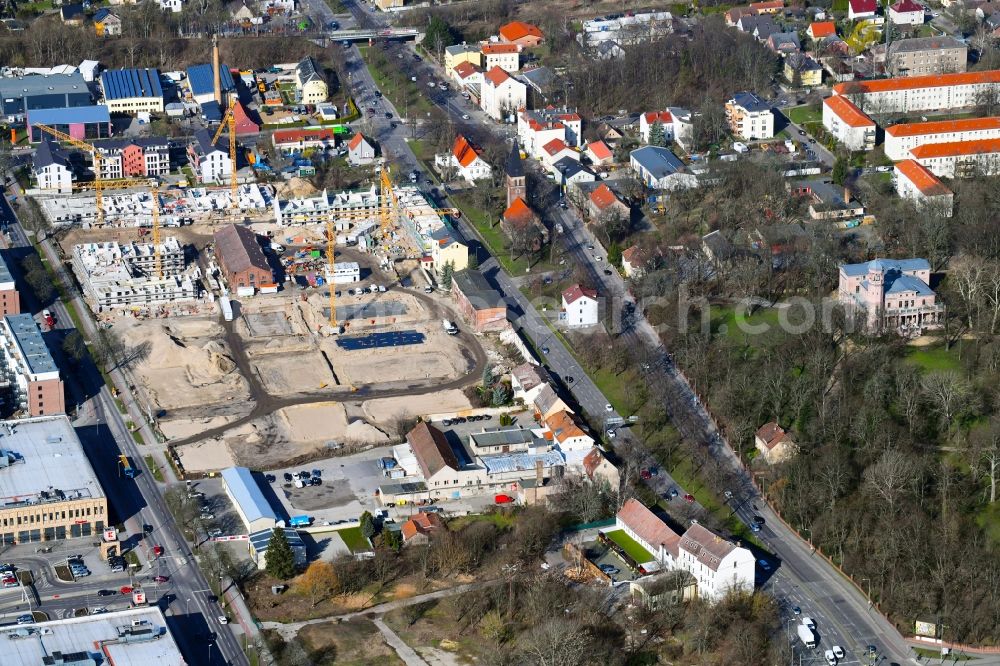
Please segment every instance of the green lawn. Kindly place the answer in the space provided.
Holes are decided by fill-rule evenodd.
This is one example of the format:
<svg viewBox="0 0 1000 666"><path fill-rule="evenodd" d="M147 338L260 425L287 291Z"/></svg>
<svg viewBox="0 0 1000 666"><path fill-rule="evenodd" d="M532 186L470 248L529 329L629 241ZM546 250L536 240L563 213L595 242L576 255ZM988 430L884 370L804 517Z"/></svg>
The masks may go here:
<svg viewBox="0 0 1000 666"><path fill-rule="evenodd" d="M784 114L794 123L799 124L809 122L822 122L822 113L820 105L804 105L796 107L785 109Z"/></svg>
<svg viewBox="0 0 1000 666"><path fill-rule="evenodd" d="M164 477L161 469L157 463L153 455L150 454L143 457L151 473L156 481L162 483L164 482Z"/></svg>
<svg viewBox="0 0 1000 666"><path fill-rule="evenodd" d="M957 371L961 368L957 347L953 346L950 350L946 350L944 345L935 345L937 346L914 348L907 354L907 361L918 366L923 370L928 372L939 371Z"/></svg>
<svg viewBox="0 0 1000 666"><path fill-rule="evenodd" d="M522 255L512 259L509 251L506 237L500 227L499 223L493 220L489 214L473 205L469 197L461 194L452 194L450 198L462 212L464 217L475 227L490 254L496 257L505 270L513 276L523 275L532 270L539 271L546 271L552 268L545 261L538 261L531 265L528 258Z"/></svg>
<svg viewBox="0 0 1000 666"><path fill-rule="evenodd" d="M492 523L501 530L504 530L512 527L515 521L515 517L513 513L492 512L483 514L472 514L455 518L448 521L448 528L453 532L461 530L469 524L477 522L487 522Z"/></svg>
<svg viewBox="0 0 1000 666"><path fill-rule="evenodd" d="M654 560L654 556L642 546L634 539L622 530L618 529L604 532L604 535L616 544L637 564L642 564Z"/></svg>
<svg viewBox="0 0 1000 666"><path fill-rule="evenodd" d="M944 663L955 661L969 661L973 659L973 657L965 654L957 654L953 652L942 657L940 650L914 647L913 650L918 656L928 659L940 660Z"/></svg>
<svg viewBox="0 0 1000 666"><path fill-rule="evenodd" d="M748 339L756 335L765 334L777 329L779 325L779 310L775 308L759 308L750 316L745 316L745 310L742 306L734 307L725 307L713 306L711 310L711 325L713 333L717 335L725 335L737 339ZM767 327L763 333L752 332L763 325Z"/></svg>
<svg viewBox="0 0 1000 666"><path fill-rule="evenodd" d="M352 527L337 531L352 553L364 552L372 550L372 546L362 533L360 527Z"/></svg>

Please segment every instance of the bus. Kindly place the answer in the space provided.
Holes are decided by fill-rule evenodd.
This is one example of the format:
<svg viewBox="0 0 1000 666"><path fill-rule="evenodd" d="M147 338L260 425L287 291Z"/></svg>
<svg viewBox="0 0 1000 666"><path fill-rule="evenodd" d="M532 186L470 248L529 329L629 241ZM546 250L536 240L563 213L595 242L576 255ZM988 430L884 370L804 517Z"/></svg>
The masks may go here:
<svg viewBox="0 0 1000 666"><path fill-rule="evenodd" d="M135 478L137 471L131 464L127 456L125 455L120 455L118 460L119 466L119 473L124 475L129 478Z"/></svg>

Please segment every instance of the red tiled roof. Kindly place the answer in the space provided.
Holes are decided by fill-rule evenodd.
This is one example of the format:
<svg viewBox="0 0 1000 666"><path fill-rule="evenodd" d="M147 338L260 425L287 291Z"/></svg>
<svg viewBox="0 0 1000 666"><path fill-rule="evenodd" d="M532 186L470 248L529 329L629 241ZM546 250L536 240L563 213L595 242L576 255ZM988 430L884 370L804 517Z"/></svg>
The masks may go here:
<svg viewBox="0 0 1000 666"><path fill-rule="evenodd" d="M896 137L913 136L982 130L1000 130L1000 117L987 117L945 121L934 121L914 123L904 123L891 126L885 129L886 134Z"/></svg>
<svg viewBox="0 0 1000 666"><path fill-rule="evenodd" d="M835 95L824 100L824 105L828 107L843 121L848 125L855 128L860 127L866 127L875 125L874 121L863 112L846 97Z"/></svg>
<svg viewBox="0 0 1000 666"><path fill-rule="evenodd" d="M457 135L455 141L452 153L462 167L467 167L481 156L477 149L462 135Z"/></svg>
<svg viewBox="0 0 1000 666"><path fill-rule="evenodd" d="M820 39L824 37L836 35L836 24L832 21L825 21L823 22L815 22L810 25L809 30L811 32L813 39Z"/></svg>
<svg viewBox="0 0 1000 666"><path fill-rule="evenodd" d="M602 183L590 194L590 199L598 209L603 211L606 208L612 205L617 201L617 197L615 195L607 185Z"/></svg>
<svg viewBox="0 0 1000 666"><path fill-rule="evenodd" d="M570 414L564 410L555 413L545 420L545 424L552 433L556 441L562 442L569 438L586 436L586 434L577 424Z"/></svg>
<svg viewBox="0 0 1000 666"><path fill-rule="evenodd" d="M776 422L769 422L757 430L756 436L762 440L767 448L770 449L782 442L790 439L786 431Z"/></svg>
<svg viewBox="0 0 1000 666"><path fill-rule="evenodd" d="M518 45L514 44L487 44L482 46L481 52L486 55L493 54L505 54L518 53L520 49Z"/></svg>
<svg viewBox="0 0 1000 666"><path fill-rule="evenodd" d="M473 75L479 71L478 68L467 61L463 61L454 67L453 70L463 79Z"/></svg>
<svg viewBox="0 0 1000 666"><path fill-rule="evenodd" d="M900 0L891 6L891 10L897 13L906 13L919 12L923 15L924 10L923 6L911 0Z"/></svg>
<svg viewBox="0 0 1000 666"><path fill-rule="evenodd" d="M672 114L668 111L656 111L654 112L648 112L644 114L644 118L647 124L651 125L657 122L664 124L672 123Z"/></svg>
<svg viewBox="0 0 1000 666"><path fill-rule="evenodd" d="M681 538L670 527L636 499L632 498L627 501L617 515L617 519L625 525L648 545L657 548L661 545L676 558Z"/></svg>
<svg viewBox="0 0 1000 666"><path fill-rule="evenodd" d="M613 158L613 153L604 141L595 141L588 144L588 149L597 159L602 160Z"/></svg>
<svg viewBox="0 0 1000 666"><path fill-rule="evenodd" d="M894 167L922 193L926 196L934 196L951 194L951 192L935 175L926 168L914 160L908 159L896 163Z"/></svg>
<svg viewBox="0 0 1000 666"><path fill-rule="evenodd" d="M519 21L514 21L502 26L499 30L500 36L509 41L516 41L525 37L536 37L540 39L545 38L542 32L537 26Z"/></svg>
<svg viewBox="0 0 1000 666"><path fill-rule="evenodd" d="M964 72L944 74L848 82L836 84L833 89L834 93L838 95L863 94L901 90L989 83L1000 83L1000 70L988 70L977 72Z"/></svg>
<svg viewBox="0 0 1000 666"><path fill-rule="evenodd" d="M545 152L551 156L555 155L568 148L567 144L562 139L556 138L545 144L542 148Z"/></svg>
<svg viewBox="0 0 1000 666"><path fill-rule="evenodd" d="M430 513L421 511L413 516L403 524L401 529L403 540L406 541L412 538L418 534L428 534L433 531L438 530L444 527L443 521L437 513Z"/></svg>
<svg viewBox="0 0 1000 666"><path fill-rule="evenodd" d="M517 197L503 213L504 220L508 222L526 222L534 219L535 215L522 197Z"/></svg>
<svg viewBox="0 0 1000 666"><path fill-rule="evenodd" d="M597 293L595 290L583 288L578 284L574 284L565 290L561 295L567 304L571 304L580 298L585 296L595 300L597 299Z"/></svg>
<svg viewBox="0 0 1000 666"><path fill-rule="evenodd" d="M854 14L867 13L876 11L877 5L876 0L849 0L850 7Z"/></svg>
<svg viewBox="0 0 1000 666"><path fill-rule="evenodd" d="M751 3L750 8L758 12L761 12L769 10L784 8L784 0L766 0L764 1Z"/></svg>
<svg viewBox="0 0 1000 666"><path fill-rule="evenodd" d="M349 142L348 146L350 150L356 150L360 145L363 140L364 140L362 134L356 133Z"/></svg>
<svg viewBox="0 0 1000 666"><path fill-rule="evenodd" d="M581 122L582 120L581 116L576 113L563 113L555 115L560 120L567 122Z"/></svg>
<svg viewBox="0 0 1000 666"><path fill-rule="evenodd" d="M485 73L484 80L494 87L498 87L511 78L508 72L499 67L495 66Z"/></svg>
<svg viewBox="0 0 1000 666"><path fill-rule="evenodd" d="M314 129L299 129L277 130L273 133L273 143L279 143L305 141L314 141L331 140L335 139L335 135L332 129L326 128L316 128Z"/></svg>
<svg viewBox="0 0 1000 666"><path fill-rule="evenodd" d="M968 155L1000 153L1000 139L982 139L980 140L951 142L932 144L925 144L911 149L910 154L917 159L922 159L938 157L946 157Z"/></svg>
<svg viewBox="0 0 1000 666"><path fill-rule="evenodd" d="M642 252L636 244L622 251L622 260L630 264L631 264L642 259Z"/></svg>

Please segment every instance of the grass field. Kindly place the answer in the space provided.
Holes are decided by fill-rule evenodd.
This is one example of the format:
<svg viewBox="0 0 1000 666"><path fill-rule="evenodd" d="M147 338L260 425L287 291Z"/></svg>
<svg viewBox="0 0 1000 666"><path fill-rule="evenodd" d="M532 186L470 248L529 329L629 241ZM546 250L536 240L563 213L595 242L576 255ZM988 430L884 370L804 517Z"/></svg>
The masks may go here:
<svg viewBox="0 0 1000 666"><path fill-rule="evenodd" d="M800 124L810 122L822 122L822 113L820 105L804 105L796 107L785 109L784 113L793 123Z"/></svg>
<svg viewBox="0 0 1000 666"><path fill-rule="evenodd" d="M492 523L501 530L507 529L513 526L515 519L514 515L510 513L493 512L484 514L472 514L455 518L448 521L448 528L452 531L459 531L471 523L480 522L488 522Z"/></svg>
<svg viewBox="0 0 1000 666"><path fill-rule="evenodd" d="M538 272L552 269L546 262L538 261L532 264L526 256L518 256L512 259L508 249L507 239L500 227L499 223L494 224L494 221L488 213L476 207L468 196L461 194L452 194L451 199L461 209L464 216L476 229L490 253L495 256L507 272L514 276L523 275L532 270Z"/></svg>
<svg viewBox="0 0 1000 666"><path fill-rule="evenodd" d="M350 550L354 553L370 551L372 548L369 542L362 533L360 527L353 527L340 530L338 532L343 540Z"/></svg>
<svg viewBox="0 0 1000 666"><path fill-rule="evenodd" d="M604 532L605 535L622 549L635 563L640 564L654 560L654 556L635 540L622 530L613 530Z"/></svg>
<svg viewBox="0 0 1000 666"><path fill-rule="evenodd" d="M161 468L157 463L153 455L150 454L143 457L147 466L156 481L162 483L164 482L164 477Z"/></svg>
<svg viewBox="0 0 1000 666"><path fill-rule="evenodd" d="M941 371L958 371L961 367L957 347L953 346L950 350L946 350L944 345L936 345L936 346L916 348L912 349L907 356L907 361L928 372Z"/></svg>
<svg viewBox="0 0 1000 666"><path fill-rule="evenodd" d="M721 307L713 306L711 310L711 322L712 332L717 335L725 335L736 339L751 338L756 335L766 334L779 328L779 310L774 308L766 309L758 309L750 316L745 316L745 310L741 307Z"/></svg>

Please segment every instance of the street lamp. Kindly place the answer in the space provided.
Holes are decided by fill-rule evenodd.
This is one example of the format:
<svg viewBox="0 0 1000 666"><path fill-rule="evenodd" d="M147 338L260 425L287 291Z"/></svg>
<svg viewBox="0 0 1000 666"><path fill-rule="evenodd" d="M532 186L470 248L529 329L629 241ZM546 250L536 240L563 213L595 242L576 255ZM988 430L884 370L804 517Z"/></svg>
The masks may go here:
<svg viewBox="0 0 1000 666"><path fill-rule="evenodd" d="M871 596L871 588L870 584L871 582L869 578L863 578L860 580L867 582L867 588L868 594L867 594L869 606L870 608L873 604Z"/></svg>

